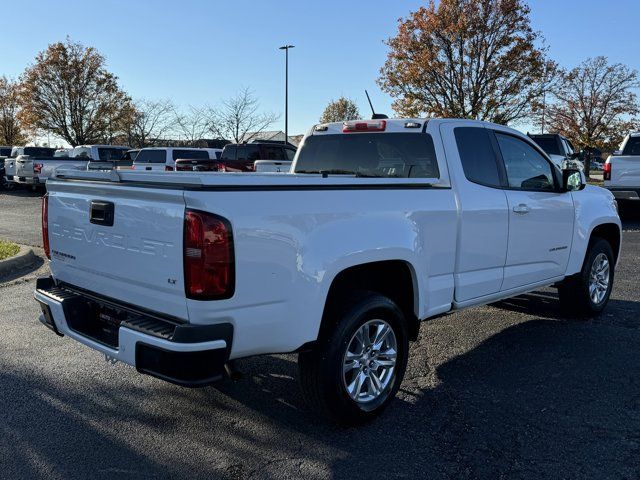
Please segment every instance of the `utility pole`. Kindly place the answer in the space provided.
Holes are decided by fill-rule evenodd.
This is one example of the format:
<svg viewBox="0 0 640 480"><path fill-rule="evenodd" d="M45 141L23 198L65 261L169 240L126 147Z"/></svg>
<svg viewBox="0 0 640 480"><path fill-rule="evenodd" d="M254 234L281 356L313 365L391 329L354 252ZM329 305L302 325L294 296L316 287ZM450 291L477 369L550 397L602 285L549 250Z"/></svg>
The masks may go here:
<svg viewBox="0 0 640 480"><path fill-rule="evenodd" d="M288 53L289 49L293 48L296 46L287 44L278 48L281 50L285 50L285 139L284 141L286 145L288 142Z"/></svg>

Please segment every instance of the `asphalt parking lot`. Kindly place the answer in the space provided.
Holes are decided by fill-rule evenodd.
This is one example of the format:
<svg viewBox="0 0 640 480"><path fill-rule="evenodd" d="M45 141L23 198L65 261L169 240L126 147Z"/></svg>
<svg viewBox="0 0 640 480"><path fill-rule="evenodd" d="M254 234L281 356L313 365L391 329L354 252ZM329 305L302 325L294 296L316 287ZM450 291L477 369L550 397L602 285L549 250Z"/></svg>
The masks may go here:
<svg viewBox="0 0 640 480"><path fill-rule="evenodd" d="M296 384L296 356L271 356L241 360L242 379L203 389L187 390L139 374L127 366L107 364L100 355L67 339L59 339L37 321L39 310L32 298L35 276L46 274L46 266L0 287L0 478L407 478L598 478L638 478L640 474L640 307L640 215L627 211L621 258L611 302L603 317L585 322L561 316L553 289L545 290L494 305L461 312L425 323L412 350L407 374L399 396L379 420L356 430L324 425L307 412ZM28 192L0 192L0 238L40 246L39 197Z"/></svg>

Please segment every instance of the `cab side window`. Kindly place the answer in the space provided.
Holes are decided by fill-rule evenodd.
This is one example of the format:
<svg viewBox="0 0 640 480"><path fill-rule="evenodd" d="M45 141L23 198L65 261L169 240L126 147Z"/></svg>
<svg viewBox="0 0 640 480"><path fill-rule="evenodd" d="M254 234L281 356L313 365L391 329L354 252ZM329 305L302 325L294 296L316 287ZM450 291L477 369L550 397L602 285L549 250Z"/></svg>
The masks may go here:
<svg viewBox="0 0 640 480"><path fill-rule="evenodd" d="M515 189L539 191L555 191L554 177L551 165L539 152L526 142L514 136L503 134L499 132L494 132L503 158L509 187Z"/></svg>

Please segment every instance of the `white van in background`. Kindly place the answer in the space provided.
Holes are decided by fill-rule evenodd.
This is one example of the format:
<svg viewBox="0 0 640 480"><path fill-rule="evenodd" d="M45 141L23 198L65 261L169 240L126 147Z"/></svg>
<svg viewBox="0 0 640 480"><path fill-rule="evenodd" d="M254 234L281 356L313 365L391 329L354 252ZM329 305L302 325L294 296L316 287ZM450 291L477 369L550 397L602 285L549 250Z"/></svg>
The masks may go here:
<svg viewBox="0 0 640 480"><path fill-rule="evenodd" d="M174 171L175 167L175 160L180 159L217 159L216 152L217 149L210 149L183 147L148 147L140 150L133 164L133 169L137 171Z"/></svg>

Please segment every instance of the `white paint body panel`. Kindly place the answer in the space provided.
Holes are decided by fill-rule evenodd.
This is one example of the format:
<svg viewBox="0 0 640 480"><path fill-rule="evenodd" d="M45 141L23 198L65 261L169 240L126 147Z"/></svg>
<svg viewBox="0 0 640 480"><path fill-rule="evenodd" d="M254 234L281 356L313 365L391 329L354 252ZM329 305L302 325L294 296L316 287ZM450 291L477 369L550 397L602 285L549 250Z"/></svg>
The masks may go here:
<svg viewBox="0 0 640 480"><path fill-rule="evenodd" d="M28 184L32 185L45 184L48 178L53 177L58 170L85 170L89 160L83 159L66 158L56 159L33 159L26 155L22 155L15 158L15 167L14 180L18 183ZM40 173L34 173L34 164L41 164Z"/></svg>
<svg viewBox="0 0 640 480"><path fill-rule="evenodd" d="M292 161L280 160L258 160L254 162L254 166L255 172L262 173L288 173L291 169Z"/></svg>
<svg viewBox="0 0 640 480"><path fill-rule="evenodd" d="M621 199L640 200L640 155L623 155L626 146L631 138L637 139L640 135L640 133L634 133L626 136L621 145L620 150L606 160L606 164L611 164L611 175L610 179L604 181L605 188L610 188L615 191L615 195Z"/></svg>
<svg viewBox="0 0 640 480"><path fill-rule="evenodd" d="M625 187L640 188L640 156L628 155L626 156L621 155L617 156L610 156L606 162L611 164L611 179L605 181L605 187Z"/></svg>
<svg viewBox="0 0 640 480"><path fill-rule="evenodd" d="M533 212L528 223L512 218L510 205L524 199L504 190L481 187L465 180L452 131L456 125L488 126L480 121L430 120L426 131L433 137L440 173L440 179L372 178L287 174L124 172L68 172L48 182L52 259L51 266L54 278L150 310L167 313L194 324L233 323L234 333L231 358L294 350L317 337L329 288L338 274L350 267L377 261L394 260L406 263L414 279L415 314L422 319L454 309L486 303L556 282L581 268L591 230L601 223L620 224L609 192L593 187L549 199L525 194ZM185 207L210 212L228 219L233 229L236 276L235 293L231 299L204 302L185 299L182 266L182 227ZM91 226L87 217L90 200L114 201L116 222L112 228ZM406 132L403 122L389 121L387 131ZM548 248L564 245L568 248L549 253ZM75 256L75 261L65 260L64 254ZM519 265L532 265L520 273Z"/></svg>
<svg viewBox="0 0 640 480"><path fill-rule="evenodd" d="M570 252L573 233L574 210L571 192L559 193L535 192L508 190L506 194L509 208L509 238L502 290L508 290L561 276L565 273Z"/></svg>

